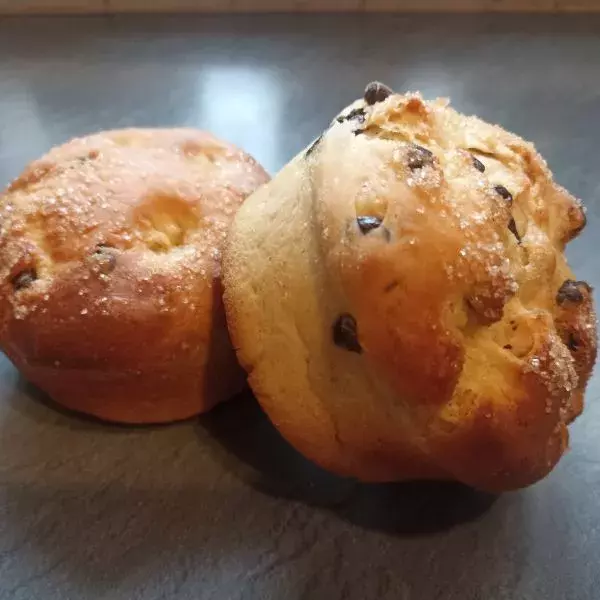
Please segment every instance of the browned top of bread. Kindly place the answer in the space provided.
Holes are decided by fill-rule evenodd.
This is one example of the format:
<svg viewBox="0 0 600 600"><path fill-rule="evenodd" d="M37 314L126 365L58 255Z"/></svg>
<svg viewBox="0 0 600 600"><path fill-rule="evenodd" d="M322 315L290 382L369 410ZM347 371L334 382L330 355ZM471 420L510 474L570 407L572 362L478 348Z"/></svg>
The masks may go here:
<svg viewBox="0 0 600 600"><path fill-rule="evenodd" d="M337 271L359 327L358 338L365 354L411 407L415 421L439 446L442 457L458 423L463 435L485 438L489 419L522 446L529 445L528 454L536 470L557 459L566 444L565 424L582 410L581 397L592 368L596 346L595 318L589 286L575 282L564 255L565 244L582 230L586 218L580 203L554 182L545 162L530 144L498 127L457 113L442 101L427 103L418 95L392 96L366 109L362 125L348 121L326 138L318 176L326 183L319 188L316 208L321 226L328 229L322 247L332 269ZM337 164L353 164L358 154L370 161L365 170L340 178L338 169L324 157L335 156ZM454 473L465 467L473 477L473 466L452 456ZM482 470L490 469L485 464L486 440L479 448ZM353 187L354 207L343 199L349 187ZM554 440L545 449L544 440ZM360 135L349 133L359 127Z"/></svg>
<svg viewBox="0 0 600 600"><path fill-rule="evenodd" d="M457 113L444 101L426 102L417 94L400 95L371 85L365 96L344 110L323 136L244 206L234 222L227 252L226 299L234 340L260 399L284 433L313 458L338 471L368 479L446 475L486 489L504 489L528 484L548 473L567 445L566 424L581 411L583 393L596 355L596 326L590 287L576 280L564 257L565 244L582 230L586 218L581 203L553 181L550 171L532 145L494 125ZM275 346L283 328L298 336L298 354L307 356L308 372L296 367L293 384L280 362L278 376L269 357L283 352ZM270 277L276 278L266 291L262 285L262 304L254 303L249 293ZM271 335L252 338L247 320L255 330L269 329ZM286 235L296 240L276 250L277 237ZM280 399L295 382L295 401ZM317 413L326 414L319 426L308 424ZM285 303L272 323L273 302ZM296 282L293 272L307 277L305 285ZM244 273L250 259L254 263L251 276Z"/></svg>
<svg viewBox="0 0 600 600"><path fill-rule="evenodd" d="M132 129L106 132L71 141L31 164L8 188L0 200L0 343L9 356L35 380L48 389L48 370L60 366L63 380L68 373L113 374L181 371L204 368L220 301L217 283L220 270L220 248L233 215L244 198L269 177L249 155L207 133L188 129L156 130ZM48 390L61 397L68 393L61 391Z"/></svg>

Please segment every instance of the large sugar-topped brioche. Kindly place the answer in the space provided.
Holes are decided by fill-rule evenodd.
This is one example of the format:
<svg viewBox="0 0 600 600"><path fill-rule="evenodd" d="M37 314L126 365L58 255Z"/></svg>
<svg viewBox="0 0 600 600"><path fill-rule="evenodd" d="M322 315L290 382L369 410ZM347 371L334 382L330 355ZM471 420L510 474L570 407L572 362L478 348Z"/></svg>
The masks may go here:
<svg viewBox="0 0 600 600"><path fill-rule="evenodd" d="M284 436L303 453L330 470L365 480L397 480L413 478L455 479L485 490L504 490L528 485L548 474L568 446L567 426L583 409L583 395L596 355L596 325L590 286L576 280L564 257L565 244L585 226L582 204L554 182L545 162L530 143L480 119L459 114L441 100L427 102L417 94L396 95L380 84L369 85L364 97L345 109L326 132L243 205L229 234L224 261L225 303L232 338L258 400Z"/></svg>

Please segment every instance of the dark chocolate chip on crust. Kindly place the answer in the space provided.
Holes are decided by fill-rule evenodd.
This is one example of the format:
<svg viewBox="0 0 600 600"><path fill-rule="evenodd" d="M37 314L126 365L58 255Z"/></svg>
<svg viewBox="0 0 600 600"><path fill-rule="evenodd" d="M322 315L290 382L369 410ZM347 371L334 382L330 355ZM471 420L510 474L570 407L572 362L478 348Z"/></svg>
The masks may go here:
<svg viewBox="0 0 600 600"><path fill-rule="evenodd" d="M509 231L513 234L519 243L521 243L522 239L518 231L515 220L511 217L509 221L508 226Z"/></svg>
<svg viewBox="0 0 600 600"><path fill-rule="evenodd" d="M473 165L476 169L482 173L485 172L485 166L479 159L472 155L472 159Z"/></svg>
<svg viewBox="0 0 600 600"><path fill-rule="evenodd" d="M355 121L362 125L365 121L366 114L364 109L359 107L354 109L347 114L338 116L336 120L339 124L347 121ZM363 133L363 129L358 128L352 131L356 136Z"/></svg>
<svg viewBox="0 0 600 600"><path fill-rule="evenodd" d="M334 344L343 349L353 352L362 353L362 348L358 341L356 320L350 313L343 313L334 321L332 328L332 333Z"/></svg>
<svg viewBox="0 0 600 600"><path fill-rule="evenodd" d="M37 273L35 269L31 268L22 271L17 274L12 278L11 282L15 290L18 291L31 286L33 282L37 279Z"/></svg>
<svg viewBox="0 0 600 600"><path fill-rule="evenodd" d="M584 295L580 288L583 288L589 291L591 287L585 282L572 280L568 279L560 287L557 293L556 300L557 304L563 304L566 302L578 304L584 301Z"/></svg>
<svg viewBox="0 0 600 600"><path fill-rule="evenodd" d="M372 216L357 216L357 223L362 233L366 234L371 231L380 227L382 223L382 219L378 217Z"/></svg>
<svg viewBox="0 0 600 600"><path fill-rule="evenodd" d="M409 151L408 156L408 167L412 170L423 168L424 166L433 164L433 153L428 149L418 145L414 145Z"/></svg>
<svg viewBox="0 0 600 600"><path fill-rule="evenodd" d="M364 94L364 98L365 102L369 105L373 105L386 99L393 93L392 89L380 82L375 81L368 84L365 90Z"/></svg>
<svg viewBox="0 0 600 600"><path fill-rule="evenodd" d="M356 220L360 230L363 235L367 235L372 231L377 230L387 243L391 240L391 234L389 229L382 225L382 219L374 216L358 216Z"/></svg>
<svg viewBox="0 0 600 600"><path fill-rule="evenodd" d="M323 136L323 134L321 134L318 138L317 137L306 151L305 153L305 157L309 157L319 145L322 140Z"/></svg>
<svg viewBox="0 0 600 600"><path fill-rule="evenodd" d="M509 205L511 205L513 201L513 199L512 195L507 189L507 188L501 185L496 185L494 188L495 192L500 195L503 199L507 201Z"/></svg>
<svg viewBox="0 0 600 600"><path fill-rule="evenodd" d="M105 275L110 273L115 269L117 261L117 250L111 246L104 244L99 244L92 255L92 270Z"/></svg>
<svg viewBox="0 0 600 600"><path fill-rule="evenodd" d="M566 344L569 349L569 350L573 352L578 350L580 343L578 339L575 335L573 332L569 333L568 339Z"/></svg>
<svg viewBox="0 0 600 600"><path fill-rule="evenodd" d="M341 115L337 118L337 122L341 123L345 121L352 120L357 120L361 123L363 123L365 119L366 114L364 109L359 107L354 109L345 115Z"/></svg>

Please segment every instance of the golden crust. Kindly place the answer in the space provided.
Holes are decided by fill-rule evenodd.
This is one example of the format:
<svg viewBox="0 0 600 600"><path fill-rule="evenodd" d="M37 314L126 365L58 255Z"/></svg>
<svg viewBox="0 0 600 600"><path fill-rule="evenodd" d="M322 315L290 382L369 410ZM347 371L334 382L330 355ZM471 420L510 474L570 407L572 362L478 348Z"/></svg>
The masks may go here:
<svg viewBox="0 0 600 600"><path fill-rule="evenodd" d="M0 346L25 376L64 406L108 420L136 423L163 422L186 418L207 409L240 390L244 383L226 332L220 289L220 248L231 219L244 198L269 177L250 156L202 131L177 130L123 130L106 132L71 141L31 164L0 198Z"/></svg>
<svg viewBox="0 0 600 600"><path fill-rule="evenodd" d="M259 400L280 429L300 450L332 470L364 479L453 478L483 489L500 490L528 485L549 473L568 445L567 424L583 410L583 394L596 356L596 321L589 287L574 280L564 256L564 245L582 229L586 218L581 204L553 181L549 170L532 145L498 127L453 111L444 101L426 102L417 94L390 95L372 105L360 100L345 110L313 148L299 156L267 186L252 197L235 219L226 249L225 302L233 341ZM283 349L276 340L291 330L290 350L308 361L307 370L290 367L291 358L273 360ZM339 389L326 379L348 379L348 389ZM247 326L271 332L257 339ZM312 366L317 360L327 363L318 370ZM281 322L274 323L275 305ZM273 277L273 285L260 282ZM252 291L261 298L253 303Z"/></svg>

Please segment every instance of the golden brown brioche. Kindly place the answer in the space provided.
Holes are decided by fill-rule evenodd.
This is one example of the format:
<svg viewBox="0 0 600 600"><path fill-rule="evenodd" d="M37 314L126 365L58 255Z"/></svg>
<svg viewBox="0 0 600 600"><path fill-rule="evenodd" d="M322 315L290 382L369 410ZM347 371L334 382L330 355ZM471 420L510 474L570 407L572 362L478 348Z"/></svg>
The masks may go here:
<svg viewBox="0 0 600 600"><path fill-rule="evenodd" d="M567 424L582 411L584 391L596 356L596 326L590 286L575 280L563 253L566 243L581 230L586 219L581 204L555 183L545 163L530 144L496 126L454 112L445 101L425 102L418 94L396 95L380 84L370 84L363 98L346 109L320 138L242 206L231 228L224 256L225 305L232 338L258 400L285 437L310 458L333 471L365 480L454 479L485 490L497 491L526 486L548 474L568 446Z"/></svg>
<svg viewBox="0 0 600 600"><path fill-rule="evenodd" d="M23 374L63 406L111 421L134 423L166 422L191 417L242 389L245 376L237 364L227 333L221 297L220 249L231 219L244 198L269 178L250 156L205 132L190 130L131 130L105 132L72 141L32 163L0 198L0 346Z"/></svg>

